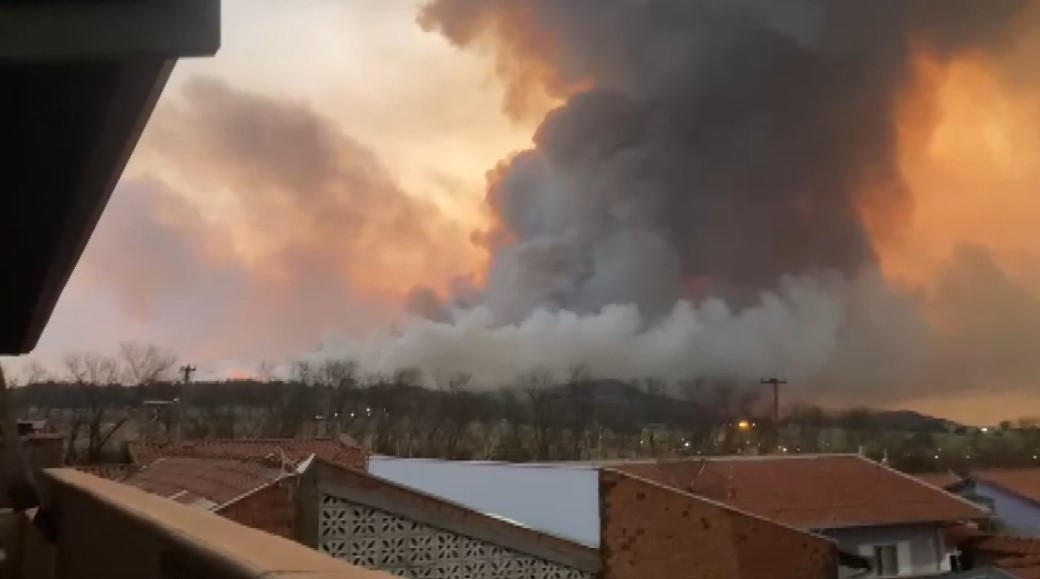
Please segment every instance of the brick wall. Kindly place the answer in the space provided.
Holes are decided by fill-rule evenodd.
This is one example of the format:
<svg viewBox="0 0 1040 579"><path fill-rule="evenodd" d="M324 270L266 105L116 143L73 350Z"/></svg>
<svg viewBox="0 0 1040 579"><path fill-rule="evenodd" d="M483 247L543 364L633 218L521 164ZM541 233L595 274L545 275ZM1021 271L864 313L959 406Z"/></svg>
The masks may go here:
<svg viewBox="0 0 1040 579"><path fill-rule="evenodd" d="M238 523L283 537L295 539L295 509L293 499L296 481L293 477L271 484L219 509L217 513Z"/></svg>
<svg viewBox="0 0 1040 579"><path fill-rule="evenodd" d="M837 553L833 543L822 538L772 523L661 485L610 470L602 470L600 474L602 579L642 579L650 577L665 577L687 579L834 579L837 575Z"/></svg>

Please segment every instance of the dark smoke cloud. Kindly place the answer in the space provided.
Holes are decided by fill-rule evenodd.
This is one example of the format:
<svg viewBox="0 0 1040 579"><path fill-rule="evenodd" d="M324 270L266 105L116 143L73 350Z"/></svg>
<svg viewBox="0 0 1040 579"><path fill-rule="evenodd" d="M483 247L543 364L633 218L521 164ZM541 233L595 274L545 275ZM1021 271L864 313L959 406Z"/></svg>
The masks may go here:
<svg viewBox="0 0 1040 579"><path fill-rule="evenodd" d="M512 93L529 91L532 78L542 79L545 89L569 98L546 118L535 136L536 149L518 155L500 170L487 198L505 230L491 238L495 256L487 290L487 303L501 320L517 320L536 306L555 306L588 313L610 303L634 303L651 315L663 312L706 280L713 292L745 305L786 276L833 270L849 275L874 262L874 251L858 209L867 190L893 211L910 203L895 165L894 108L910 73L912 48L921 44L937 54L997 48L1012 17L1026 2L1013 0L977 1L890 0L863 2L740 0L435 0L425 8L420 21L462 46L493 46ZM568 94L589 80L594 88Z"/></svg>
<svg viewBox="0 0 1040 579"><path fill-rule="evenodd" d="M929 380L933 386L944 387L960 384L988 385L993 388L1016 387L1033 384L1040 370L1040 360L1034 352L1040 340L1040 296L1035 292L1036 284L1006 271L987 247L967 245L960 248L937 284L933 297L942 325L933 358Z"/></svg>

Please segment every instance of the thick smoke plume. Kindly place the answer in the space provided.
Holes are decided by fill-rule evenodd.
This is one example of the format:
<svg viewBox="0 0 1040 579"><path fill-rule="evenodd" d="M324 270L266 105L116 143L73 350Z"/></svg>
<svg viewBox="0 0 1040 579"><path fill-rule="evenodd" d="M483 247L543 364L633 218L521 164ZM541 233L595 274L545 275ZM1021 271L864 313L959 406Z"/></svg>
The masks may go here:
<svg viewBox="0 0 1040 579"><path fill-rule="evenodd" d="M942 358L941 347L929 342L922 297L888 287L880 275L874 231L900 229L914 205L898 166L898 107L913 81L915 57L923 53L941 62L965 54L1002 54L1018 17L1033 3L1023 0L884 0L865 2L739 0L433 0L422 13L420 22L463 48L492 52L508 88L505 106L510 113L527 115L532 95L543 93L564 103L547 115L534 137L535 147L509 158L491 173L487 199L495 226L478 236L493 257L484 282L440 303L425 289L413 293L415 309L434 318L383 338L337 346L380 370L410 364L434 372L464 371L500 381L533 366L587 365L597 374L621 377L748 377L783 372L801 380L878 387L904 382L913 362ZM443 323L452 305L479 306L455 311L454 324Z"/></svg>
<svg viewBox="0 0 1040 579"><path fill-rule="evenodd" d="M895 108L910 76L913 48L919 44L940 55L995 47L1022 2L946 2L894 0L868 3L677 0L439 0L428 5L422 21L463 46L492 41L505 70L548 69L549 91L591 81L593 88L571 95L565 104L549 114L535 136L536 146L501 167L487 199L502 227L488 238L495 256L487 289L487 305L503 320L518 320L536 306L552 305L580 312L593 312L610 303L633 303L650 316L666 311L679 299L709 293L744 303L786 276L834 270L849 275L874 262L874 251L859 209L866 195L887 195L885 205L899 211L908 201L895 162ZM528 83L529 74L510 77Z"/></svg>

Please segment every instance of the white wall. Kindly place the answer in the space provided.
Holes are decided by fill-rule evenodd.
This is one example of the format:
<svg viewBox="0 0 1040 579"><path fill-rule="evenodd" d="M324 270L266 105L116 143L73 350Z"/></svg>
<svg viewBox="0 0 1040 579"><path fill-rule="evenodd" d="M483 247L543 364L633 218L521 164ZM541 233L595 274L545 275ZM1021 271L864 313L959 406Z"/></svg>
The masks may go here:
<svg viewBox="0 0 1040 579"><path fill-rule="evenodd" d="M871 527L825 530L823 534L836 540L844 551L854 554L861 554L861 547L874 545L908 543L907 547L902 555L909 555L909 561L900 563L902 575L916 576L920 575L937 574L946 570L947 554L937 525L901 525L899 526Z"/></svg>
<svg viewBox="0 0 1040 579"><path fill-rule="evenodd" d="M369 463L369 472L374 475L448 500L480 512L505 518L533 529L596 548L600 541L598 473L591 466L569 465L530 465L486 462L464 462L372 456Z"/></svg>

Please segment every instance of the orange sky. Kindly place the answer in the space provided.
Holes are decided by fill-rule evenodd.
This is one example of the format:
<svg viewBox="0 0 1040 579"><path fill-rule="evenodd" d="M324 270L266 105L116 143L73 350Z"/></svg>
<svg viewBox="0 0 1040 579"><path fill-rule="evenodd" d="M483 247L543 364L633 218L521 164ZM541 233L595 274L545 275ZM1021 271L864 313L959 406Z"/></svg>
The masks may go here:
<svg viewBox="0 0 1040 579"><path fill-rule="evenodd" d="M443 287L450 277L480 268L486 253L470 242L470 233L484 224L483 197L487 171L509 153L528 147L537 119L510 119L502 111L503 90L491 59L452 48L439 34L423 31L416 22L419 0L317 0L298 4L264 0L229 0L223 3L223 44L216 58L180 61L37 351L39 359L56 360L69 350L112 350L120 339L152 340L212 363L228 357L249 360L293 355L314 346L329 329L365 332L398 320L401 297L415 284ZM252 106L253 120L282 115L268 134L246 138L279 140L277 144L257 143L265 155L300 155L299 166L318 162L304 146L334 146L342 159L323 182L295 188L249 160L249 142L226 142L219 130L231 130L227 106ZM231 312L241 331L214 335L207 327ZM309 123L323 126L317 143L303 144L294 133ZM142 251L152 250L152 260L125 255L131 233ZM284 319L264 321L274 310L282 311ZM339 310L322 317L319 305ZM163 230L148 236L144 224ZM91 341L83 342L84 328L90 328ZM185 247L171 247L179 236Z"/></svg>
<svg viewBox="0 0 1040 579"><path fill-rule="evenodd" d="M113 199L40 344L38 358L54 361L70 350L112 350L124 338L158 342L215 367L294 353L313 345L329 327L359 333L397 321L399 298L416 283L443 287L452 276L478 269L485 257L468 237L487 220L482 203L487 172L512 152L526 148L548 98L520 102L515 86L504 87L495 71L509 64L452 47L437 33L424 32L415 22L419 0L311 0L303 4L263 0L224 0L224 42L218 57L180 63ZM996 64L972 54L944 64L920 55L918 83L908 89L900 116L900 166L914 203L896 216L872 222L883 268L888 279L925 293L934 325L954 335L960 328L945 328L958 317L935 295L938 282L964 243L984 246L1001 269L1017 283L1040 296L1040 236L1040 95L1026 83L1012 85L1005 67L1025 70L1036 64L1036 35L1024 35L1014 59ZM292 136L315 118L332 128L319 142L368 160L330 168L331 179L299 192L243 161L250 142L224 143L208 127L227 120L220 100L251 103L259 116L285 115L285 129L265 155L311 154ZM1040 395L1026 393L1030 384L1010 384L1012 395L966 394L908 401L905 405L977 424L1040 413ZM349 225L355 214L335 203L338 196L356 194L338 182L360 178L374 230ZM138 253L154 247L164 258L128 257L127 239L138 240ZM285 279L305 270L319 272L305 280ZM429 225L417 233L409 225L418 218ZM216 85L199 84L199 78L219 79Z"/></svg>

